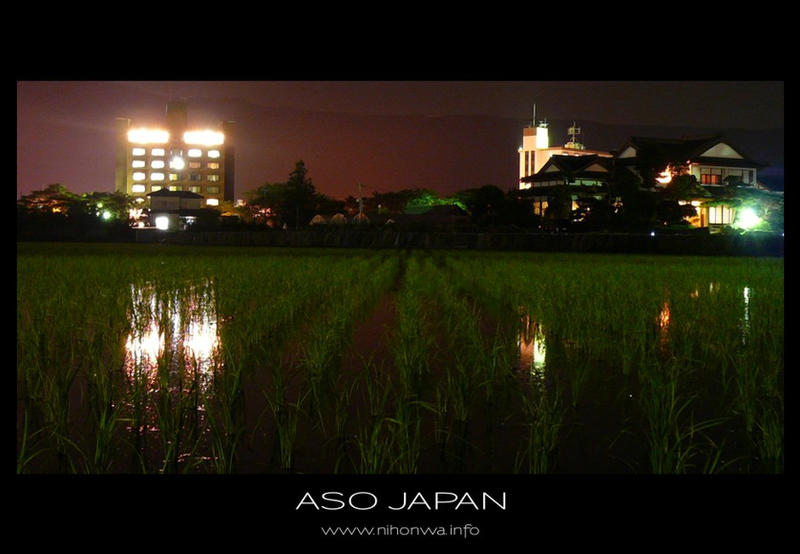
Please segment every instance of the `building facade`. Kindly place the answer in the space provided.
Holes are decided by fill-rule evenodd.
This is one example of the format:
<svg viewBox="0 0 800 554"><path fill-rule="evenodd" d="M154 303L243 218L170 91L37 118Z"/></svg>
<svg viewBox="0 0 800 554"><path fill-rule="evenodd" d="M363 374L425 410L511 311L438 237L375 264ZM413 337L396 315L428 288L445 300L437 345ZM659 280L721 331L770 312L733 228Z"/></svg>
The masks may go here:
<svg viewBox="0 0 800 554"><path fill-rule="evenodd" d="M519 150L519 188L524 196L533 202L534 213L543 216L557 194L568 194L570 198L562 198L560 203L569 202L573 211L577 209L580 198L600 199L605 195L609 182L622 177L632 177L643 189L655 191L666 190L673 178L682 175L692 175L699 186L697 195L679 202L693 206L695 215L686 219L692 227L720 228L734 223L737 217L736 204L728 198L729 186L748 189L757 187L757 171L764 166L754 161L721 136L702 137L689 139L673 139L633 137L617 152L588 150L576 140L581 130L573 125L569 130L572 139L562 147L550 147L547 122L541 122L534 127L535 121L523 130L523 143ZM608 200L619 203L619 197Z"/></svg>
<svg viewBox="0 0 800 554"><path fill-rule="evenodd" d="M216 129L189 127L186 104L182 102L168 102L166 110L166 119L160 125L134 126L129 118L118 118L116 126L117 141L115 179L115 190L133 197L137 203L144 204L149 194L163 190L178 192L190 192L200 196L204 207L218 207L222 201L234 201L234 159L233 122L221 122Z"/></svg>
<svg viewBox="0 0 800 554"><path fill-rule="evenodd" d="M582 198L589 198L602 199L606 194L607 187L612 176L613 158L596 154L576 155L553 154L537 173L520 179L520 188L525 191L525 197L532 201L534 214L545 216L551 197L560 187L564 187L568 190L570 207L573 211L578 208L578 200Z"/></svg>
<svg viewBox="0 0 800 554"><path fill-rule="evenodd" d="M693 227L708 227L713 229L734 224L737 218L737 203L725 198L726 187L757 188L757 173L764 165L751 159L722 136L714 136L683 139L672 139L645 137L631 137L616 156L615 163L619 171L629 171L642 181L654 179L656 190L667 188L674 178L681 175L692 175L704 192L680 202L695 207L695 215L687 219Z"/></svg>

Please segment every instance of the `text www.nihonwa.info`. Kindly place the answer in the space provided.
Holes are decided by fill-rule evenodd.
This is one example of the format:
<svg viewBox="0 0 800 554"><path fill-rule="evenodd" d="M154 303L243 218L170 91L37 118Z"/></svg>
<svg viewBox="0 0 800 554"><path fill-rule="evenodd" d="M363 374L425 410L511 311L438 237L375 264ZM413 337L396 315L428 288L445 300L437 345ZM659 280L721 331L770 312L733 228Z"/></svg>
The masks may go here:
<svg viewBox="0 0 800 554"><path fill-rule="evenodd" d="M466 538L479 536L480 528L470 524L463 525L429 526L403 526L391 525L369 526L324 526L320 527L322 535L328 537L416 537L428 536L433 537L461 537Z"/></svg>

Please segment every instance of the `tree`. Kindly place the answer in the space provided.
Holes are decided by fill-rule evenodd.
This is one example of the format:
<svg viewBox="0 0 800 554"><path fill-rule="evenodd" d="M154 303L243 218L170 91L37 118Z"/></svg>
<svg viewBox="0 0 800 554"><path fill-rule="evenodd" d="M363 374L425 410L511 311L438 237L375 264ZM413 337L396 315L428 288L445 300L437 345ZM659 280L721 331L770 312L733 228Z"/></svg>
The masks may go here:
<svg viewBox="0 0 800 554"><path fill-rule="evenodd" d="M72 193L65 186L58 184L50 184L42 190L34 191L20 198L18 205L21 210L29 215L58 214L69 219L74 222L91 223L99 218L105 221L112 219L118 222L128 222L130 209L133 205L133 199L124 193L114 192L92 192L81 194Z"/></svg>
<svg viewBox="0 0 800 554"><path fill-rule="evenodd" d="M421 189L402 189L404 190L382 193L375 190L370 198L365 198L365 202L369 209L383 213L396 214L401 214L405 212L410 204L420 197L427 197L419 204L427 206L433 204L424 204L425 200L433 201L432 191L425 191Z"/></svg>
<svg viewBox="0 0 800 554"><path fill-rule="evenodd" d="M117 192L110 193L106 192L92 192L81 195L80 200L74 208L79 208L83 214L89 217L100 217L106 220L113 219L116 221L127 221L129 218L130 211L134 204L133 198L123 193Z"/></svg>
<svg viewBox="0 0 800 554"><path fill-rule="evenodd" d="M294 216L295 227L299 227L302 222L306 222L312 218L314 209L316 197L316 190L310 178L308 178L308 172L303 161L301 160L296 163L295 169L290 174L289 179L286 184L286 195L283 214L285 222Z"/></svg>
<svg viewBox="0 0 800 554"><path fill-rule="evenodd" d="M506 195L500 188L494 185L488 184L478 188L463 190L456 194L456 198L464 205L476 223L497 222L498 215L503 213L506 200Z"/></svg>
<svg viewBox="0 0 800 554"><path fill-rule="evenodd" d="M572 198L567 185L554 186L554 192L548 196L548 206L545 211L545 218L551 220L565 220L569 219L572 208Z"/></svg>
<svg viewBox="0 0 800 554"><path fill-rule="evenodd" d="M51 184L40 190L36 190L27 195L22 196L17 203L22 210L33 214L38 214L49 213L66 215L78 202L78 196L72 193L64 186L60 184Z"/></svg>
<svg viewBox="0 0 800 554"><path fill-rule="evenodd" d="M317 193L303 161L301 160L296 163L294 170L290 173L288 181L284 183L266 183L248 195L252 218L274 224L285 224L297 227L306 223L312 218L316 209L322 204L328 205L329 199Z"/></svg>
<svg viewBox="0 0 800 554"><path fill-rule="evenodd" d="M345 207L345 202L331 198L321 193L316 193L314 200L314 211L316 215L317 213L324 214L331 214L343 212Z"/></svg>
<svg viewBox="0 0 800 554"><path fill-rule="evenodd" d="M667 199L660 200L656 206L655 215L658 221L663 225L668 225L672 226L677 225L690 225L686 218L697 215L696 209L689 204L681 205L676 199Z"/></svg>
<svg viewBox="0 0 800 554"><path fill-rule="evenodd" d="M663 193L665 197L674 200L690 200L699 198L711 196L698 182L695 176L687 173L675 176L664 188Z"/></svg>
<svg viewBox="0 0 800 554"><path fill-rule="evenodd" d="M594 231L608 228L612 222L614 206L608 202L608 198L599 199L592 196L586 197L579 197L577 201L577 208L571 212L572 221L577 224L577 228L586 231Z"/></svg>

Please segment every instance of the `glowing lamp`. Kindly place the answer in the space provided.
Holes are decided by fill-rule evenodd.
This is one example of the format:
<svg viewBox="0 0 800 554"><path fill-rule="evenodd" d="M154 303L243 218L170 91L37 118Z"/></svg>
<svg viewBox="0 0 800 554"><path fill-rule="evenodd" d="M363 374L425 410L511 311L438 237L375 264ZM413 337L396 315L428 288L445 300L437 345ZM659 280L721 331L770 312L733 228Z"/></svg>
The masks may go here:
<svg viewBox="0 0 800 554"><path fill-rule="evenodd" d="M746 230L754 228L762 222L762 220L755 212L752 208L745 208L740 211L737 220L737 226Z"/></svg>
<svg viewBox="0 0 800 554"><path fill-rule="evenodd" d="M185 165L184 159L178 156L174 156L170 162L170 166L171 168L179 170L184 169Z"/></svg>
<svg viewBox="0 0 800 554"><path fill-rule="evenodd" d="M194 144L207 146L220 145L224 143L224 134L221 132L209 130L200 130L196 131L186 131L183 136L185 144Z"/></svg>
<svg viewBox="0 0 800 554"><path fill-rule="evenodd" d="M138 144L159 143L167 143L169 140L169 133L163 130L142 128L135 129L128 130L128 138L129 142Z"/></svg>
<svg viewBox="0 0 800 554"><path fill-rule="evenodd" d="M672 172L669 164L666 169L658 174L660 175L656 179L657 182L661 184L667 184L671 182L672 178Z"/></svg>
<svg viewBox="0 0 800 554"><path fill-rule="evenodd" d="M158 216L160 217L156 217L155 222L156 227L160 230L168 230L169 226L169 218L166 216Z"/></svg>

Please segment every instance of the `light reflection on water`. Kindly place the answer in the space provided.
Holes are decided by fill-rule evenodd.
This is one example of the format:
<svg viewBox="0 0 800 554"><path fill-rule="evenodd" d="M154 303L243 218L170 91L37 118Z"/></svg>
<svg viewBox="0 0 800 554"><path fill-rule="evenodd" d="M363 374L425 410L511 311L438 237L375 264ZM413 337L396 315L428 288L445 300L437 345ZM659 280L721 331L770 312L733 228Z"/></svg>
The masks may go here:
<svg viewBox="0 0 800 554"><path fill-rule="evenodd" d="M660 344L662 352L667 352L669 348L669 331L671 319L671 313L669 300L665 298L661 309L657 318L657 322L660 330Z"/></svg>
<svg viewBox="0 0 800 554"><path fill-rule="evenodd" d="M748 285L741 288L742 294L742 316L739 322L740 324L742 345L745 345L749 336L751 327L750 300L751 300L752 290ZM709 295L714 295L720 292L721 288L719 282L709 282L708 287L708 291ZM699 291L697 288L689 294L693 300L699 298Z"/></svg>
<svg viewBox="0 0 800 554"><path fill-rule="evenodd" d="M518 311L520 315L520 330L517 337L517 343L519 350L519 372L527 378L542 380L544 377L547 353L547 343L544 326L525 311L524 307L520 307ZM673 317L668 289L655 320L658 329L660 346L663 352L667 352L670 348L670 328L673 323ZM738 290L742 290L742 314L740 322L742 344L745 345L750 333L751 323L750 303L752 292L751 287L745 286ZM715 296L720 293L721 287L719 282L713 281L708 283L707 289L710 296ZM696 300L702 295L702 287L696 287L687 293L691 299Z"/></svg>
<svg viewBox="0 0 800 554"><path fill-rule="evenodd" d="M126 355L124 370L131 386L145 385L147 394L158 392L163 385L165 375L159 375L159 366L168 371L167 381L170 385L170 392L179 394L184 390L196 387L201 392L207 392L212 381L214 369L219 365L217 358L220 342L213 283L209 281L166 291L151 284L131 284L130 289L132 303L129 315L130 329L125 342Z"/></svg>
<svg viewBox="0 0 800 554"><path fill-rule="evenodd" d="M546 361L546 340L543 326L529 315L523 312L521 319L521 328L517 340L519 348L519 368L522 374L537 380L543 380Z"/></svg>
<svg viewBox="0 0 800 554"><path fill-rule="evenodd" d="M131 328L126 340L126 370L129 374L135 370L143 370L148 373L156 371L159 357L168 354L170 359L185 359L188 367L195 368L203 375L212 369L219 346L218 320L215 307L213 283L209 282L198 286L192 286L182 290L173 290L166 294L161 293L151 284L130 286L132 303L130 318Z"/></svg>
<svg viewBox="0 0 800 554"><path fill-rule="evenodd" d="M742 344L745 345L750 331L750 297L751 291L749 287L743 287L743 303L744 303L742 323Z"/></svg>
<svg viewBox="0 0 800 554"><path fill-rule="evenodd" d="M169 287L152 283L130 285L131 304L128 316L130 326L125 342L124 374L128 382L129 394L126 404L130 414L126 428L134 433L136 450L141 459L164 471L173 454L179 465L188 459L203 460L208 458L196 454L195 445L206 432L206 413L213 394L212 386L215 374L222 366L219 355L220 339L214 282L206 281ZM147 440L147 436L160 437L160 441ZM168 457L166 448L175 449Z"/></svg>

